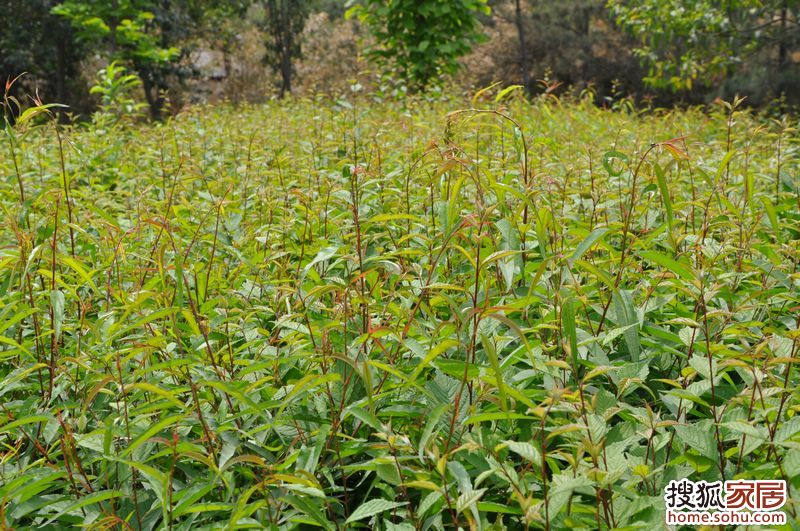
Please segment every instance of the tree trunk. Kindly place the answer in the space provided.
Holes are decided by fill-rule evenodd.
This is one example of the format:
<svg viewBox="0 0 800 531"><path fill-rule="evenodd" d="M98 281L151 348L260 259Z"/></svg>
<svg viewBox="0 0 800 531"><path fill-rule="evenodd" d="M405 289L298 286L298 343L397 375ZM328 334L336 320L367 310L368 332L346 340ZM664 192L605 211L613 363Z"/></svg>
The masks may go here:
<svg viewBox="0 0 800 531"><path fill-rule="evenodd" d="M779 72L783 70L788 64L788 54L786 42L786 30L788 19L788 0L784 0L780 14L780 36L778 40L778 64Z"/></svg>
<svg viewBox="0 0 800 531"><path fill-rule="evenodd" d="M114 15L110 18L109 23L110 38L111 54L112 58L116 55L117 51L117 27L119 23L116 17L117 10L119 9L119 4L118 0L113 0L112 7Z"/></svg>
<svg viewBox="0 0 800 531"><path fill-rule="evenodd" d="M529 75L529 65L528 50L526 40L526 35L521 5L521 0L515 0L515 23L517 28L520 51L520 65L522 77L522 83L526 93L530 94L531 91Z"/></svg>
<svg viewBox="0 0 800 531"><path fill-rule="evenodd" d="M280 75L279 97L282 98L292 91L293 61L296 49L294 40L299 32L297 26L295 9L301 9L291 2L296 0L265 0L264 5L267 10L267 22L266 29L268 36L267 40L269 52L268 61L276 73Z"/></svg>
<svg viewBox="0 0 800 531"><path fill-rule="evenodd" d="M781 99L780 107L783 111L784 102L782 97L786 95L787 86L785 73L790 61L787 39L791 38L787 35L788 15L788 0L784 0L781 4L779 14L779 28L777 36L777 61L770 77L772 78L772 96ZM770 62L770 68L772 68L772 63Z"/></svg>
<svg viewBox="0 0 800 531"><path fill-rule="evenodd" d="M282 82L280 92L280 97L283 98L287 93L291 94L292 61L293 41L293 32L291 15L286 1L278 3L280 23L279 34L281 34L280 43L280 67Z"/></svg>
<svg viewBox="0 0 800 531"><path fill-rule="evenodd" d="M157 84L153 82L150 72L140 70L140 76L142 80L142 85L146 100L149 107L151 118L154 120L160 120L161 116L161 109L163 105L163 100L159 93Z"/></svg>
<svg viewBox="0 0 800 531"><path fill-rule="evenodd" d="M289 51L282 53L281 62L281 71L282 81L280 91L280 97L283 98L286 93L291 93L291 78L292 72L291 55Z"/></svg>
<svg viewBox="0 0 800 531"><path fill-rule="evenodd" d="M66 84L67 70L67 57L69 44L66 33L67 30L59 20L56 30L57 31L56 48L56 103L67 104ZM58 108L58 118L61 123L66 122L66 109L62 108Z"/></svg>

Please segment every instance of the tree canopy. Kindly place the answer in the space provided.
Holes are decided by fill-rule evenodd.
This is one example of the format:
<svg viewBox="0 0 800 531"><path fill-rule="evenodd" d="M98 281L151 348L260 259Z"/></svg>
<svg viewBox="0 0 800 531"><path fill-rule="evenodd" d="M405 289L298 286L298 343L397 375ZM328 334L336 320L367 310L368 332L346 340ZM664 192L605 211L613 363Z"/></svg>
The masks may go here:
<svg viewBox="0 0 800 531"><path fill-rule="evenodd" d="M377 43L369 52L384 64L390 63L395 67L398 77L407 80L412 88L421 89L426 87L443 74L453 73L459 69L458 59L471 50L473 45L481 39L479 14L489 15L490 11L485 0L454 0L446 3L436 0L366 0L353 6L348 14L358 16L361 21L365 22L376 39Z"/></svg>
<svg viewBox="0 0 800 531"><path fill-rule="evenodd" d="M800 0L413 0L89 0L0 0L2 11L16 15L0 20L0 72L5 80L28 74L10 87L12 92L38 93L45 101L65 103L78 113L106 106L89 90L99 71L112 63L139 78L134 96L147 102L152 118L162 117L166 103L186 92L190 101L214 82L224 84L223 95L246 90L263 98L312 90L346 91L352 78L378 89L422 92L448 81L473 90L496 82L524 85L527 95L558 90L590 90L601 104L625 97L664 104L699 103L746 93L750 104L763 104L779 97L794 105L800 101ZM222 56L212 76L198 62L205 64ZM313 50L310 58L302 50Z"/></svg>
<svg viewBox="0 0 800 531"><path fill-rule="evenodd" d="M645 81L652 86L676 90L691 89L696 85L711 85L737 72L759 54L763 55L761 64L768 73L777 73L788 66L789 51L800 42L800 27L798 23L798 8L800 4L797 0L692 0L610 0L609 4L619 24L637 38L639 45L636 52L649 69Z"/></svg>

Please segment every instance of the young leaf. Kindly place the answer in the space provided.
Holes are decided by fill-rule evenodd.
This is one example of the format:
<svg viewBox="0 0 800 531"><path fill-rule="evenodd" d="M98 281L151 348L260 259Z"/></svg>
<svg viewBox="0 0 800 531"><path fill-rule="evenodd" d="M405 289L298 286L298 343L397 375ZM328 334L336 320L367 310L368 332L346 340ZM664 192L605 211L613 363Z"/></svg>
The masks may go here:
<svg viewBox="0 0 800 531"><path fill-rule="evenodd" d="M406 505L407 505L407 502L396 502L383 499L373 499L362 504L355 510L345 522L347 524L368 518L389 510Z"/></svg>

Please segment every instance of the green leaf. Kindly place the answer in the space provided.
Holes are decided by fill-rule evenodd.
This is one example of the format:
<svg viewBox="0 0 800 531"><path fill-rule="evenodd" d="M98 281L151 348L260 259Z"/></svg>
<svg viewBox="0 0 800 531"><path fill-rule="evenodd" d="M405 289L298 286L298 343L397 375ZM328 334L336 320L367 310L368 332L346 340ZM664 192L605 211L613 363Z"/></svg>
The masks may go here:
<svg viewBox="0 0 800 531"><path fill-rule="evenodd" d="M368 518L389 510L406 505L407 505L407 502L396 502L383 499L373 499L362 504L355 510L345 522L347 524Z"/></svg>
<svg viewBox="0 0 800 531"><path fill-rule="evenodd" d="M439 422L444 413L449 409L450 405L448 402L437 406L430 414L425 427L420 437L418 449L418 456L420 460L423 458L423 454L434 432L437 428Z"/></svg>
<svg viewBox="0 0 800 531"><path fill-rule="evenodd" d="M641 348L639 334L639 322L636 310L633 304L630 294L625 290L616 290L613 294L613 300L616 316L617 324L625 328L623 335L626 344L631 357L631 361L638 362L640 356Z"/></svg>
<svg viewBox="0 0 800 531"><path fill-rule="evenodd" d="M372 413L360 407L352 406L345 409L345 414L350 414L359 419L359 420L373 428L375 432L382 433L384 428L378 418Z"/></svg>
<svg viewBox="0 0 800 531"><path fill-rule="evenodd" d="M415 368L409 379L411 381L416 380L420 373L435 359L447 350L458 345L459 341L452 339L446 339L429 350L422 362Z"/></svg>
<svg viewBox="0 0 800 531"><path fill-rule="evenodd" d="M772 203L767 197L762 195L760 199L764 207L771 226L773 230L775 237L778 242L781 242L781 234L780 227L777 215L775 208Z"/></svg>
<svg viewBox="0 0 800 531"><path fill-rule="evenodd" d="M335 245L333 246L329 246L324 248L319 251L312 261L308 263L305 267L305 271L309 271L313 266L317 264L327 260L334 256L338 251L339 247Z"/></svg>
<svg viewBox="0 0 800 531"><path fill-rule="evenodd" d="M698 424L689 424L687 425L676 425L674 428L677 436L677 440L687 445L688 448L697 450L703 456L716 461L719 457L716 442L714 438L714 430L706 426L702 426Z"/></svg>
<svg viewBox="0 0 800 531"><path fill-rule="evenodd" d="M519 507L515 506L492 502L477 502L477 508L480 512L489 513L495 513L517 515L522 515L523 513Z"/></svg>
<svg viewBox="0 0 800 531"><path fill-rule="evenodd" d="M47 526L61 517L66 514L71 513L79 509L111 499L126 496L123 492L112 490L105 490L92 493L82 497L59 512L48 520L43 523L42 526Z"/></svg>
<svg viewBox="0 0 800 531"><path fill-rule="evenodd" d="M311 518L311 522L307 523L312 523L327 530L332 530L336 528L334 526L322 512L316 502L307 496L296 496L291 494L284 497L287 502L304 514Z"/></svg>
<svg viewBox="0 0 800 531"><path fill-rule="evenodd" d="M518 413L495 412L493 413L480 413L469 417L462 422L466 425L491 421L502 420L521 420L525 419L532 420L536 419L536 417Z"/></svg>
<svg viewBox="0 0 800 531"><path fill-rule="evenodd" d="M638 323L634 323L609 330L603 339L601 343L605 346L610 344L619 336L624 334L625 332L633 327L638 326Z"/></svg>
<svg viewBox="0 0 800 531"><path fill-rule="evenodd" d="M718 166L715 176L714 182L717 183L725 172L731 160L736 153L735 151L728 151L725 155Z"/></svg>
<svg viewBox="0 0 800 531"><path fill-rule="evenodd" d="M503 100L507 96L513 92L523 89L523 85L511 85L499 91L495 98L495 102L499 102Z"/></svg>
<svg viewBox="0 0 800 531"><path fill-rule="evenodd" d="M64 317L65 299L64 294L59 290L54 290L50 292L50 297L53 314L54 341L58 342L60 338Z"/></svg>
<svg viewBox="0 0 800 531"><path fill-rule="evenodd" d="M610 229L606 227L602 227L594 230L580 243L576 249L570 256L568 260L570 267L574 264L574 262L582 257L584 253L592 247L596 242L600 240L608 233Z"/></svg>
<svg viewBox="0 0 800 531"><path fill-rule="evenodd" d="M679 262L660 252L650 250L652 251L639 251L637 254L645 259L660 265L687 281L692 282L695 280L695 276L691 269L691 266Z"/></svg>
<svg viewBox="0 0 800 531"><path fill-rule="evenodd" d="M674 217L674 213L670 194L665 174L660 165L657 162L654 166L655 171L660 194L666 213L667 221L669 232L669 237L673 247L675 246L673 241Z"/></svg>
<svg viewBox="0 0 800 531"><path fill-rule="evenodd" d="M185 414L178 414L166 418L151 426L140 435L126 448L119 454L121 458L128 456L140 446L145 443L151 438L168 427L173 425L177 425L180 420L184 418Z"/></svg>
<svg viewBox="0 0 800 531"><path fill-rule="evenodd" d="M500 400L501 409L508 412L508 408L506 396L506 388L496 351L491 339L486 336L485 334L481 333L481 341L491 365L494 374Z"/></svg>
<svg viewBox="0 0 800 531"><path fill-rule="evenodd" d="M579 366L579 356L575 315L575 299L570 297L563 303L561 316L562 324L562 329L567 341L568 350L567 354L571 360L573 369L577 371Z"/></svg>
<svg viewBox="0 0 800 531"><path fill-rule="evenodd" d="M475 505L487 491L489 489L484 488L476 490L470 490L463 493L458 497L456 504L457 513L461 513Z"/></svg>
<svg viewBox="0 0 800 531"><path fill-rule="evenodd" d="M52 419L52 416L40 415L31 415L6 424L1 426L0 427L0 433L4 433L23 425L42 422L46 422Z"/></svg>
<svg viewBox="0 0 800 531"><path fill-rule="evenodd" d="M526 442L508 441L504 441L504 445L513 452L521 456L538 467L542 465L542 456L538 449L530 443Z"/></svg>
<svg viewBox="0 0 800 531"><path fill-rule="evenodd" d="M428 494L420 503L417 509L417 515L424 516L428 510L434 506L439 500L443 498L443 493L440 491L433 491Z"/></svg>
<svg viewBox="0 0 800 531"><path fill-rule="evenodd" d="M775 431L774 440L776 444L781 444L793 438L800 430L800 417L796 416L782 423L781 426Z"/></svg>
<svg viewBox="0 0 800 531"><path fill-rule="evenodd" d="M629 159L627 155L621 152L614 150L606 152L603 156L602 161L603 166L610 176L616 177L622 174ZM619 159L623 164L621 168L617 170L613 166L613 159Z"/></svg>

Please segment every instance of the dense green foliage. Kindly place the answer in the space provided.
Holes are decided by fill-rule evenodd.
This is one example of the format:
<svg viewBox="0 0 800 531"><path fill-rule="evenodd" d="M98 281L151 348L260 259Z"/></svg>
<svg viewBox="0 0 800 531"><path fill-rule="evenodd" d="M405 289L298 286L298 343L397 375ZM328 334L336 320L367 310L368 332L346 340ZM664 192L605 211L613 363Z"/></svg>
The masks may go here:
<svg viewBox="0 0 800 531"><path fill-rule="evenodd" d="M219 32L209 31L207 17L236 16L243 8L239 1L223 2L215 0L65 0L53 6L51 13L69 21L74 30L74 38L86 50L92 50L110 63L118 62L140 78L143 92L153 118L160 118L165 101L165 93L170 87L170 80L180 74L179 62L185 55L185 41L191 36L202 34L212 36Z"/></svg>
<svg viewBox="0 0 800 531"><path fill-rule="evenodd" d="M547 99L496 104L484 93L472 101L385 103L315 100L255 107L198 108L162 123L141 126L121 119L73 128L56 126L41 111L29 111L3 133L0 188L3 221L0 227L0 525L15 528L219 529L225 527L426 529L463 528L663 528L663 488L669 479L785 478L792 492L786 510L795 523L800 472L800 423L796 368L800 306L800 205L798 137L788 126L721 105L707 114L694 110L643 114Z"/></svg>
<svg viewBox="0 0 800 531"><path fill-rule="evenodd" d="M178 54L178 49L161 47L157 35L147 31L149 24L155 17L151 11L152 3L146 0L134 1L92 0L67 0L54 7L53 13L66 17L77 30L78 39L95 43L99 41L108 43L111 49L112 57L122 59L128 59L146 64L167 62Z"/></svg>
<svg viewBox="0 0 800 531"><path fill-rule="evenodd" d="M709 0L609 0L609 5L615 13L620 24L636 36L641 45L637 52L649 69L649 75L644 80L654 86L691 90L694 85L711 85L720 81L746 66L756 67L759 75L787 76L791 61L788 54L800 44L800 2L796 0L727 0L722 2ZM775 85L774 93L786 92L793 85L788 77L768 80ZM753 55L766 53L766 58L752 61ZM774 58L769 55L774 50Z"/></svg>
<svg viewBox="0 0 800 531"><path fill-rule="evenodd" d="M460 0L445 2L438 0L367 0L356 4L348 13L356 15L367 24L379 44L370 52L396 70L397 77L413 89L422 89L439 80L442 75L454 73L459 67L458 59L469 51L480 36L478 15L491 13L485 0Z"/></svg>
<svg viewBox="0 0 800 531"><path fill-rule="evenodd" d="M262 101L274 93L310 95L318 91L337 96L348 90L351 78L382 91L420 90L452 81L470 90L493 83L522 84L530 95L559 89L559 93L592 89L601 104L631 96L664 105L705 102L745 95L748 105L764 106L779 98L791 106L800 102L800 0L431 0L39 0L0 0L1 12L12 14L0 20L0 76L4 80L28 73L14 88L17 96L38 91L44 102L68 104L71 112L88 114L100 104L86 90L99 70L115 60L141 78L140 99L145 99L155 119L189 101ZM318 53L305 59L300 52L305 47ZM331 83L331 70L337 72L342 83Z"/></svg>
<svg viewBox="0 0 800 531"><path fill-rule="evenodd" d="M108 47L111 61L118 60L133 66L141 79L145 95L150 106L153 117L159 117L164 98L158 92L167 89L164 78L170 63L180 57L180 51L177 47L168 45L166 29L155 23L156 18L153 12L154 2L146 0L68 0L54 7L52 12L69 20L76 32L77 39L92 47L104 44Z"/></svg>

